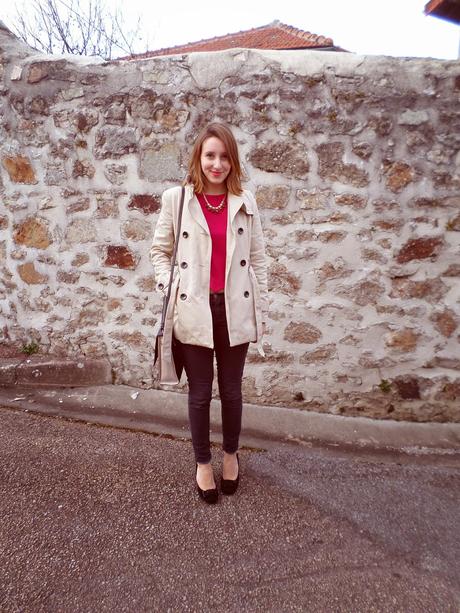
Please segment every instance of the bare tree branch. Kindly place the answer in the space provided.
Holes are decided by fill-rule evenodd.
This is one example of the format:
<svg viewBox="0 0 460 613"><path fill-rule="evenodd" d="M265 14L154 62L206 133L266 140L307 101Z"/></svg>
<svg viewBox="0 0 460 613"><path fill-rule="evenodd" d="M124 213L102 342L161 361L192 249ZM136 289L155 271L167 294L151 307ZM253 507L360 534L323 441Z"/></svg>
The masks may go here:
<svg viewBox="0 0 460 613"><path fill-rule="evenodd" d="M104 0L30 0L21 7L17 6L11 29L25 42L38 50L49 54L64 53L79 55L96 55L106 59L111 59L114 53L129 55L134 54L134 45L140 40L141 22L140 16L134 28L127 30L126 25L128 21L120 8L110 12L106 7Z"/></svg>

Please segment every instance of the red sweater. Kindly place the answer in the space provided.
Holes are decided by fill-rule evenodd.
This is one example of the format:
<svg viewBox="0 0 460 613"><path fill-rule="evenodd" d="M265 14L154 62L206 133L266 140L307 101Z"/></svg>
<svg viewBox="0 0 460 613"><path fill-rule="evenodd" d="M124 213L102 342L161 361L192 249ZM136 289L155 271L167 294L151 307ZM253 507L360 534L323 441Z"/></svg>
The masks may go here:
<svg viewBox="0 0 460 613"><path fill-rule="evenodd" d="M212 241L212 250L210 280L210 292L218 292L224 290L225 286L226 246L227 218L228 216L227 204L222 210L217 213L209 210L206 206L204 198L202 194L197 194L198 200L201 206L208 225ZM206 194L206 198L211 206L218 206L222 201L223 195L210 195Z"/></svg>

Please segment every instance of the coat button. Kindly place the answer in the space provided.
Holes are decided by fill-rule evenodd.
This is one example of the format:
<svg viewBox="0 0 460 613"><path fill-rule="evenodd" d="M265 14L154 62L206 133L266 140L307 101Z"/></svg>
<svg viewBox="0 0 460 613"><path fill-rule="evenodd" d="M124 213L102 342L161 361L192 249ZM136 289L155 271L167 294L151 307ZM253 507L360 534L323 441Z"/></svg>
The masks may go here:
<svg viewBox="0 0 460 613"><path fill-rule="evenodd" d="M181 268L184 269L188 267L188 265L184 260L181 264Z"/></svg>
<svg viewBox="0 0 460 613"><path fill-rule="evenodd" d="M180 295L180 299L182 300L186 300L187 299L187 295L185 293L181 293Z"/></svg>
<svg viewBox="0 0 460 613"><path fill-rule="evenodd" d="M238 228L238 234L241 234L239 235L243 234L244 231L242 227Z"/></svg>
<svg viewBox="0 0 460 613"><path fill-rule="evenodd" d="M182 234L183 238L188 238L189 235L187 231L184 231Z"/></svg>
<svg viewBox="0 0 460 613"><path fill-rule="evenodd" d="M240 265L244 267L246 264L246 259L245 261L244 259L240 261Z"/></svg>
<svg viewBox="0 0 460 613"><path fill-rule="evenodd" d="M250 294L249 295L249 291L245 291L244 293L244 297L248 298Z"/></svg>
<svg viewBox="0 0 460 613"><path fill-rule="evenodd" d="M159 289L162 290L164 289L164 285L163 283L159 283L158 286Z"/></svg>

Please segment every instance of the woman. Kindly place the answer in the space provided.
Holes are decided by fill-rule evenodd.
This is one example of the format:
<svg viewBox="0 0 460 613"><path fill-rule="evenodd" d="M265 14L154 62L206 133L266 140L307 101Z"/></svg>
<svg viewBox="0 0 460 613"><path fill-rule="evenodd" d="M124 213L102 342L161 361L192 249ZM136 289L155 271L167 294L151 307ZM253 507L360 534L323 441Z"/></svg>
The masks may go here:
<svg viewBox="0 0 460 613"><path fill-rule="evenodd" d="M185 194L177 256L177 273L174 279L171 294L174 336L179 345L189 385L189 419L196 464L196 480L199 496L208 503L217 503L218 493L212 469L209 431L214 353L217 361L218 384L222 410L223 456L222 493L230 495L236 491L239 483L238 443L241 427L242 401L242 376L249 342L261 342L267 308L267 281L264 246L259 212L253 195L241 187L242 172L236 142L228 126L212 122L199 134L192 151L185 187ZM157 280L157 288L163 292L168 284L182 187L175 187L165 191L150 253Z"/></svg>

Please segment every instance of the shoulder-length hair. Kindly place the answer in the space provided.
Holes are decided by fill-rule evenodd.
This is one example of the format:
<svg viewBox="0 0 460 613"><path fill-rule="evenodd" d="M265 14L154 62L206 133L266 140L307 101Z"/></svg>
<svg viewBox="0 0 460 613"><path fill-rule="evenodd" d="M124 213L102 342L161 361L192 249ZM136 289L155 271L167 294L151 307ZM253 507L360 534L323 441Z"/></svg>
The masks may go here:
<svg viewBox="0 0 460 613"><path fill-rule="evenodd" d="M237 195L241 195L243 190L241 185L242 177L242 171L239 159L238 147L235 139L229 127L224 124L215 122L207 125L199 134L194 144L188 168L188 174L184 184L192 184L196 193L204 193L205 179L201 167L201 154L204 141L211 137L215 137L219 139L224 143L231 166L230 172L226 180L227 190L231 193Z"/></svg>

